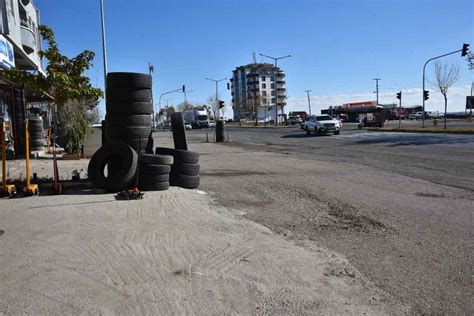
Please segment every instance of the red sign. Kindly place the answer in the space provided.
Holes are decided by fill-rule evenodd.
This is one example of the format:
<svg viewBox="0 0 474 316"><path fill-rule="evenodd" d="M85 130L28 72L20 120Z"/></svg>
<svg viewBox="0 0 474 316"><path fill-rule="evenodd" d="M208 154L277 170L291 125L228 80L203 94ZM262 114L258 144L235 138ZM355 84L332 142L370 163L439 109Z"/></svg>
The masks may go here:
<svg viewBox="0 0 474 316"><path fill-rule="evenodd" d="M362 102L358 102L350 103L343 104L343 107L347 109L348 108L368 107L376 107L376 101L366 101Z"/></svg>

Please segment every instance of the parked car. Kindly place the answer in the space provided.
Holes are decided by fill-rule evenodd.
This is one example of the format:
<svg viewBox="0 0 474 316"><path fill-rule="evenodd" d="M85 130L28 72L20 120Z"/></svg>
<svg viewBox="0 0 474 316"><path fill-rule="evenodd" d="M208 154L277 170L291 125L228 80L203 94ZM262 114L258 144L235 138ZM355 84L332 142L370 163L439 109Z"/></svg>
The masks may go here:
<svg viewBox="0 0 474 316"><path fill-rule="evenodd" d="M442 119L444 118L444 114L440 113L437 111L429 111L428 113L427 111L426 118L433 119Z"/></svg>
<svg viewBox="0 0 474 316"><path fill-rule="evenodd" d="M408 117L408 119L412 120L416 120L424 118L423 117L423 112L416 112L414 113L410 113Z"/></svg>
<svg viewBox="0 0 474 316"><path fill-rule="evenodd" d="M287 121L289 125L290 124L293 125L297 124L301 124L302 122L302 120L300 116L290 116Z"/></svg>
<svg viewBox="0 0 474 316"><path fill-rule="evenodd" d="M305 130L307 135L309 135L313 132L314 134L319 135L326 133L334 133L334 135L340 134L341 124L340 122L329 115L321 115L317 116L310 116L305 123Z"/></svg>
<svg viewBox="0 0 474 316"><path fill-rule="evenodd" d="M210 122L209 120L209 128L215 128L216 126L216 125L215 121L211 120Z"/></svg>
<svg viewBox="0 0 474 316"><path fill-rule="evenodd" d="M188 130L192 130L192 125L189 123L185 123L185 129Z"/></svg>

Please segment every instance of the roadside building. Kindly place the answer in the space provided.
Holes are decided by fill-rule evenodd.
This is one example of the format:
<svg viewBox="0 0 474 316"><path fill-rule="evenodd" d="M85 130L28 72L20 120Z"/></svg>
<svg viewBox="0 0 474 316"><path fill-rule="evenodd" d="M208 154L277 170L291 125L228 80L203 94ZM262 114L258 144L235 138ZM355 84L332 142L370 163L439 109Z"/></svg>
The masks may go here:
<svg viewBox="0 0 474 316"><path fill-rule="evenodd" d="M231 91L234 116L234 121L247 120L258 120L264 122L274 122L276 119L276 108L278 113L278 123L283 122L285 117L283 111L286 104L286 98L285 74L280 68L268 63L255 63L237 67L234 71L231 80Z"/></svg>
<svg viewBox="0 0 474 316"><path fill-rule="evenodd" d="M39 18L40 14L33 1L29 0L0 0L0 101L1 107L0 120L9 120L11 128L11 133L15 141L15 152L21 156L24 152L24 122L27 117L26 106L26 101L31 102L41 102L50 100L50 97L39 91L32 91L29 87L17 86L8 80L4 74L4 70L13 67L23 70L43 72L42 62L38 53L41 49L41 40L38 28L40 22Z"/></svg>

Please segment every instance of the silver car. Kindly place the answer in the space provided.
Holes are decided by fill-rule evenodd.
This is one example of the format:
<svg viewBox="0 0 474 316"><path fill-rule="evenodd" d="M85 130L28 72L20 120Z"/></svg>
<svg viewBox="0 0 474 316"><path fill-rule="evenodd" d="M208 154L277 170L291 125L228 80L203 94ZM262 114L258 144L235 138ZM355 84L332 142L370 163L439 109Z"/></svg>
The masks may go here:
<svg viewBox="0 0 474 316"><path fill-rule="evenodd" d="M311 135L312 132L316 135L319 135L327 133L334 133L334 135L340 134L340 130L342 125L340 121L334 118L329 115L321 115L317 116L310 116L305 123L305 130L307 135Z"/></svg>

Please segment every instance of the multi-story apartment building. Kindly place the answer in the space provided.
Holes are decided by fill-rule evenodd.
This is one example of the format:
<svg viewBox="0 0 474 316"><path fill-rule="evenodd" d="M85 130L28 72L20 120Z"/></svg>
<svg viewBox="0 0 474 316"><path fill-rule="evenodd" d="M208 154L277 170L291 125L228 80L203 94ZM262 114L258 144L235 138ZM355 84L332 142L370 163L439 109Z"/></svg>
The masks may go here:
<svg viewBox="0 0 474 316"><path fill-rule="evenodd" d="M32 0L0 0L0 67L7 68L14 66L21 69L43 71L42 64L38 52L41 48L41 40L38 28L40 23L39 16L39 12Z"/></svg>
<svg viewBox="0 0 474 316"><path fill-rule="evenodd" d="M255 63L238 67L233 71L233 75L231 79L232 101L235 121L246 120L253 120L257 119L264 122L273 121L274 123L278 112L278 122L283 121L283 109L286 104L285 74L280 68L276 68L274 65L266 63Z"/></svg>

